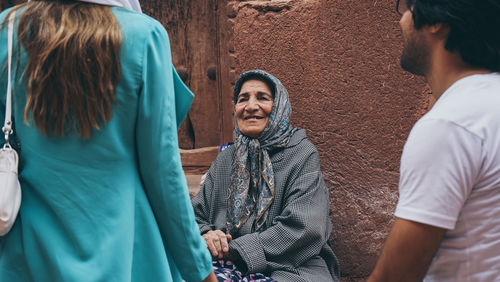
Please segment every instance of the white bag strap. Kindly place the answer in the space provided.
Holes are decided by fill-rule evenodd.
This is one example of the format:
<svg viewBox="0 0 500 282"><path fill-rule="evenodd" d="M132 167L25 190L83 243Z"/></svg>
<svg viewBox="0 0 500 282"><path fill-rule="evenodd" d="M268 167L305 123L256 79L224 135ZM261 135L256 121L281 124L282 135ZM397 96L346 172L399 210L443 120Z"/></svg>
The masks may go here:
<svg viewBox="0 0 500 282"><path fill-rule="evenodd" d="M8 25L8 76L7 89L6 100L5 121L2 130L5 135L5 143L4 147L10 147L9 141L9 137L13 132L12 128L11 111L12 102L11 101L11 74L12 56L13 34L13 30L15 15L15 11L10 14Z"/></svg>

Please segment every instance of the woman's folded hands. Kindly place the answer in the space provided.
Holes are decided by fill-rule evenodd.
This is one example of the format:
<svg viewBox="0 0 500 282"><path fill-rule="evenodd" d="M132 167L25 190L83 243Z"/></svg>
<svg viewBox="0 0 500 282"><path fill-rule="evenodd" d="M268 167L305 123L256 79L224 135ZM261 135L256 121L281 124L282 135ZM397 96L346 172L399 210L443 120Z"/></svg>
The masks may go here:
<svg viewBox="0 0 500 282"><path fill-rule="evenodd" d="M229 245L228 243L232 240L232 236L229 234L225 234L223 231L219 230L212 231L212 230L202 235L206 242L208 248L212 255L213 259L226 259L231 260L232 256L229 252Z"/></svg>

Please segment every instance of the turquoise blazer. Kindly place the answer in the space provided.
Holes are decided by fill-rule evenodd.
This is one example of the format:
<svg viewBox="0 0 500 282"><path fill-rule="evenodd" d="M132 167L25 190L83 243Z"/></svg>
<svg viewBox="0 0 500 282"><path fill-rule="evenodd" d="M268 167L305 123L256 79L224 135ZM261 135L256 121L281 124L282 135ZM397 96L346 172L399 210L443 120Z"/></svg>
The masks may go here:
<svg viewBox="0 0 500 282"><path fill-rule="evenodd" d="M143 14L116 7L111 9L118 20L123 39L120 54L123 76L116 89L117 102L114 106L112 119L99 130L93 132L89 140L80 139L74 131L63 137L44 137L30 120L30 125L24 124L23 117L26 100L26 81L20 74L14 84L13 119L17 136L21 144L19 177L22 188L22 202L18 217L11 231L0 239L0 281L86 281L200 281L212 271L211 257L195 221L178 150L177 130L191 104L193 96L180 79L173 68L168 35L163 26L155 20ZM7 73L5 66L7 59L7 27L0 30L0 118L4 116ZM21 48L19 66L21 75L27 60L26 55ZM0 13L0 22L4 21L7 11ZM18 62L14 59L14 69Z"/></svg>

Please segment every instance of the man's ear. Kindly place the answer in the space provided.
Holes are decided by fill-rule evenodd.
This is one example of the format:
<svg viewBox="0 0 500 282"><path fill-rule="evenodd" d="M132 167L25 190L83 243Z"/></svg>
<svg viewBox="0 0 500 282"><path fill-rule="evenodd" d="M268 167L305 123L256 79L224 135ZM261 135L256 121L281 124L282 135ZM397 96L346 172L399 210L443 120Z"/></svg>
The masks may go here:
<svg viewBox="0 0 500 282"><path fill-rule="evenodd" d="M448 37L449 31L450 30L448 25L441 23L436 23L436 24L428 26L427 28L429 33L438 38L444 40Z"/></svg>

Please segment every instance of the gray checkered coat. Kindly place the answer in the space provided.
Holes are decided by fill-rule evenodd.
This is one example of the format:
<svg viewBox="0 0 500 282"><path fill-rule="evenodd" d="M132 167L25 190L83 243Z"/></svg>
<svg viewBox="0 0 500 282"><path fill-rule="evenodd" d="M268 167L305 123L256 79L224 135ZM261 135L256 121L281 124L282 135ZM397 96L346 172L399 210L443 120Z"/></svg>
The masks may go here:
<svg viewBox="0 0 500 282"><path fill-rule="evenodd" d="M328 242L331 229L329 214L329 195L321 174L318 153L313 144L307 140L305 130L298 130L292 137L286 148L270 152L275 178L275 190L274 201L270 208L264 232L252 233L250 228L255 218L251 217L233 238L229 245L230 251L239 255L245 264L241 269L247 273L262 273L279 281L309 281L313 282L338 281L339 273L338 262ZM217 229L225 231L227 200L227 189L231 180L231 166L235 147L230 147L219 154L210 169L202 189L192 200L195 213L201 234Z"/></svg>

